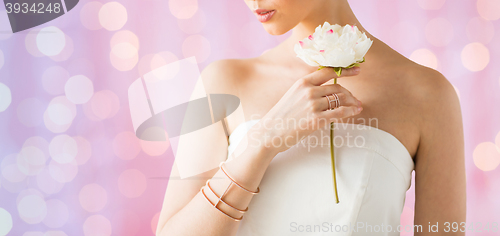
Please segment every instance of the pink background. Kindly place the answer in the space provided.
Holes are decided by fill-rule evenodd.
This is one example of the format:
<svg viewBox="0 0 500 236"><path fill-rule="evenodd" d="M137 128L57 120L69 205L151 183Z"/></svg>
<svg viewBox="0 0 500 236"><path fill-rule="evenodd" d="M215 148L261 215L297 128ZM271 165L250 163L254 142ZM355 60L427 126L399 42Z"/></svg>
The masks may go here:
<svg viewBox="0 0 500 236"><path fill-rule="evenodd" d="M133 81L146 73L175 60L196 56L200 71L211 62L221 59L255 57L285 39L289 33L276 37L268 34L242 1L153 0L129 1L81 1L74 9L57 19L32 29L14 34L7 33L9 26L4 8L0 6L0 220L0 234L32 236L37 235L130 235L152 235L155 229L173 158L168 142L157 143L140 141L134 136L126 91ZM467 222L483 231L487 222L500 222L499 164L500 160L500 68L496 65L500 64L500 0L422 0L410 1L388 0L350 0L352 8L365 28L399 52L417 62L436 69L445 75L455 87L460 98L465 131L465 151L467 178ZM402 224L411 224L413 220L414 190L413 186L408 192L401 220ZM498 235L498 226L497 233L468 231L468 235Z"/></svg>

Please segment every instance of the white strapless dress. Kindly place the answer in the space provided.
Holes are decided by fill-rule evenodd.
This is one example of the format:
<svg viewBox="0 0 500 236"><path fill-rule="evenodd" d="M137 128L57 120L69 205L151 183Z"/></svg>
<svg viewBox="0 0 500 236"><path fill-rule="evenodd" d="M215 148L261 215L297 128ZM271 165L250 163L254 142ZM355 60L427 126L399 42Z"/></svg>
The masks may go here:
<svg viewBox="0 0 500 236"><path fill-rule="evenodd" d="M336 205L332 174L329 130L327 126L316 131L291 148L278 154L271 162L260 184L260 193L254 196L237 232L237 236L324 235L400 235L398 229L407 191L410 187L414 162L404 145L395 137L387 132L370 126L342 123L334 131L337 188L340 202ZM249 128L260 120L250 120L238 126L229 137L228 157L232 154L238 144L242 140ZM404 232L403 225L400 232Z"/></svg>

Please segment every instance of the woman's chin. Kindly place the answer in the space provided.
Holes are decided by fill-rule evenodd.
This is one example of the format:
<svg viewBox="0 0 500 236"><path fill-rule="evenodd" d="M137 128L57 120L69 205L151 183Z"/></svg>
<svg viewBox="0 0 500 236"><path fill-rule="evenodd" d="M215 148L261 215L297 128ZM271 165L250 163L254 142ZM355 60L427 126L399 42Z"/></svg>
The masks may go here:
<svg viewBox="0 0 500 236"><path fill-rule="evenodd" d="M271 35L278 36L278 35L282 35L288 32L291 29L279 28L281 27L276 27L276 25L270 24L269 25L265 25L263 26L266 31Z"/></svg>

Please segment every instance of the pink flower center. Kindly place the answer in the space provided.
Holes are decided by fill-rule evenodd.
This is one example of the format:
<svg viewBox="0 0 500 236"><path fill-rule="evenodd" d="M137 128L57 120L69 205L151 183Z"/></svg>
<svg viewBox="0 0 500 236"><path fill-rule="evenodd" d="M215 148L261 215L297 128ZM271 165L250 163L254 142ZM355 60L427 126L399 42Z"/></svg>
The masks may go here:
<svg viewBox="0 0 500 236"><path fill-rule="evenodd" d="M308 38L309 40L313 40L313 36L311 35L309 35Z"/></svg>
<svg viewBox="0 0 500 236"><path fill-rule="evenodd" d="M323 50L319 50L319 52L323 53L325 51Z"/></svg>
<svg viewBox="0 0 500 236"><path fill-rule="evenodd" d="M305 44L301 41L299 41L300 46L303 47L304 45Z"/></svg>
<svg viewBox="0 0 500 236"><path fill-rule="evenodd" d="M326 32L329 34L332 34L333 32L333 30L331 28L330 30Z"/></svg>

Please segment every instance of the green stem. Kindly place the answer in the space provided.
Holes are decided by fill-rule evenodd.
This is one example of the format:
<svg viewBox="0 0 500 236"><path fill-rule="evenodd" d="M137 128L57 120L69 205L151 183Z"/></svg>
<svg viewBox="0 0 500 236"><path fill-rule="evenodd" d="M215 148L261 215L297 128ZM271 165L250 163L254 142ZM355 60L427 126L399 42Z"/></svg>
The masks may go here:
<svg viewBox="0 0 500 236"><path fill-rule="evenodd" d="M337 190L335 165L334 146L333 138L334 136L334 122L331 122L330 125L330 143L331 157L333 176L333 180L335 192L336 200L337 205L339 202L338 194ZM338 83L337 82L337 78L334 78L334 84Z"/></svg>

